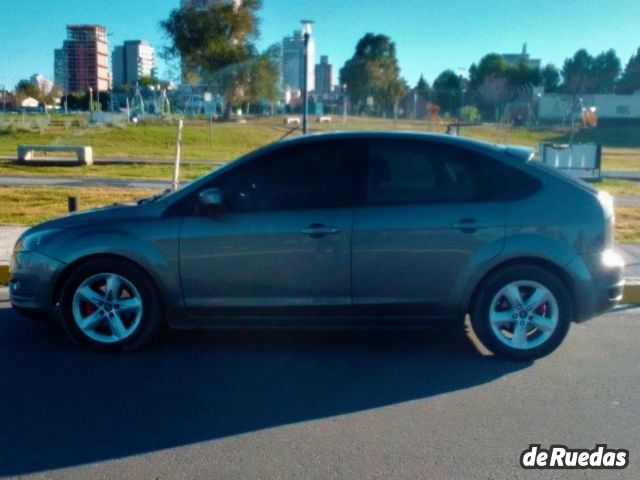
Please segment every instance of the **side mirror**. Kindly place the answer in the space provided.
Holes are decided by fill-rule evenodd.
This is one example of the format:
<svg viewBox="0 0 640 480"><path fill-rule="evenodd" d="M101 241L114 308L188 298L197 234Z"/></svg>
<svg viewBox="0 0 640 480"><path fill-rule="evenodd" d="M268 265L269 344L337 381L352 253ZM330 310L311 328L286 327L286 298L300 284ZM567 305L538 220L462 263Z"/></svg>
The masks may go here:
<svg viewBox="0 0 640 480"><path fill-rule="evenodd" d="M198 211L203 213L210 214L221 209L223 206L222 192L217 188L209 188L199 193L198 198Z"/></svg>

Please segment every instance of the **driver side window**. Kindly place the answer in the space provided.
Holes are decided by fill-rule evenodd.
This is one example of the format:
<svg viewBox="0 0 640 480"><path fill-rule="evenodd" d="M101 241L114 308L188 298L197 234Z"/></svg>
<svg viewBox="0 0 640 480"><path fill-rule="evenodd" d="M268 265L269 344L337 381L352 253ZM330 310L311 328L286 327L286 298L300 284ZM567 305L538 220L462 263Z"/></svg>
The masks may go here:
<svg viewBox="0 0 640 480"><path fill-rule="evenodd" d="M226 206L233 211L261 211L295 209L328 208L340 206L347 203L343 186L345 182L346 163L340 146L336 144L322 145L302 145L278 150L230 171L217 180L213 186L221 190Z"/></svg>

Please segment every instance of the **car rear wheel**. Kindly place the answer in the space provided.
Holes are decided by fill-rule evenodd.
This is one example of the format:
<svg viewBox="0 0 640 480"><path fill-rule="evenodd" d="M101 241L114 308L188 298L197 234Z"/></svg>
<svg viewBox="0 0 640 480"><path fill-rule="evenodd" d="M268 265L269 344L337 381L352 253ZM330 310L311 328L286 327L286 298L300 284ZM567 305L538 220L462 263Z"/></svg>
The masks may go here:
<svg viewBox="0 0 640 480"><path fill-rule="evenodd" d="M572 319L573 311L571 300L568 290L559 278L545 269L535 266L513 266L499 272L488 279L481 288L472 311L472 325L479 339L493 353L516 359L533 359L542 357L552 352L561 344L567 333Z"/></svg>
<svg viewBox="0 0 640 480"><path fill-rule="evenodd" d="M70 275L62 289L61 306L63 327L72 338L83 345L93 349L111 351L137 349L149 341L161 323L161 308L159 298L153 285L140 269L124 261L111 259L93 261L81 266Z"/></svg>

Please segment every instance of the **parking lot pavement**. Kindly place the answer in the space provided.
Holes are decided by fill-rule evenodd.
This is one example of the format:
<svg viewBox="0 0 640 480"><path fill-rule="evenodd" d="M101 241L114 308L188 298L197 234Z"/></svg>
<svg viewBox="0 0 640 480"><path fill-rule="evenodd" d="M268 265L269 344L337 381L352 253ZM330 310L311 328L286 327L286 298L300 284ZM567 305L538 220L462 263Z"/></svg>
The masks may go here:
<svg viewBox="0 0 640 480"><path fill-rule="evenodd" d="M631 465L624 471L545 471L545 478L640 478L640 389L639 310L622 310L573 327L562 347L551 356L533 363L504 361L480 355L462 333L246 332L184 332L167 335L142 353L117 355L95 354L71 345L53 324L31 322L18 318L0 298L0 376L2 380L0 454L0 475L40 478L223 478L227 479L292 478L318 479L407 478L537 478L541 473L521 470L519 456L532 443L593 449L597 443L630 450Z"/></svg>

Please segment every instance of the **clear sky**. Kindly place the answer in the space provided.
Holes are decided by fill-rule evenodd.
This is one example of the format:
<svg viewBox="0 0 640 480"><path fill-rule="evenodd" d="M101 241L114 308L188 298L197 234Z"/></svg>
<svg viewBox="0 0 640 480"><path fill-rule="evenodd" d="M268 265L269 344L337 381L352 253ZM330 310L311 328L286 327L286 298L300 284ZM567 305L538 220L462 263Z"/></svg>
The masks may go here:
<svg viewBox="0 0 640 480"><path fill-rule="evenodd" d="M444 69L467 68L487 53L518 53L525 42L532 57L561 66L564 60L580 48L586 48L592 55L614 47L624 66L640 44L640 2L635 0L500 0L263 0L259 46L265 48L298 29L302 18L315 20L316 61L320 55L328 55L336 76L339 69L353 53L357 41L367 32L384 33L395 41L402 74L413 86L422 72L430 83ZM179 5L179 0L0 0L0 84L12 89L20 79L38 72L53 78L53 49L62 46L66 23L96 23L107 26L111 48L127 39L146 39L158 49L167 44L157 24ZM161 63L159 76L166 77L170 72Z"/></svg>

